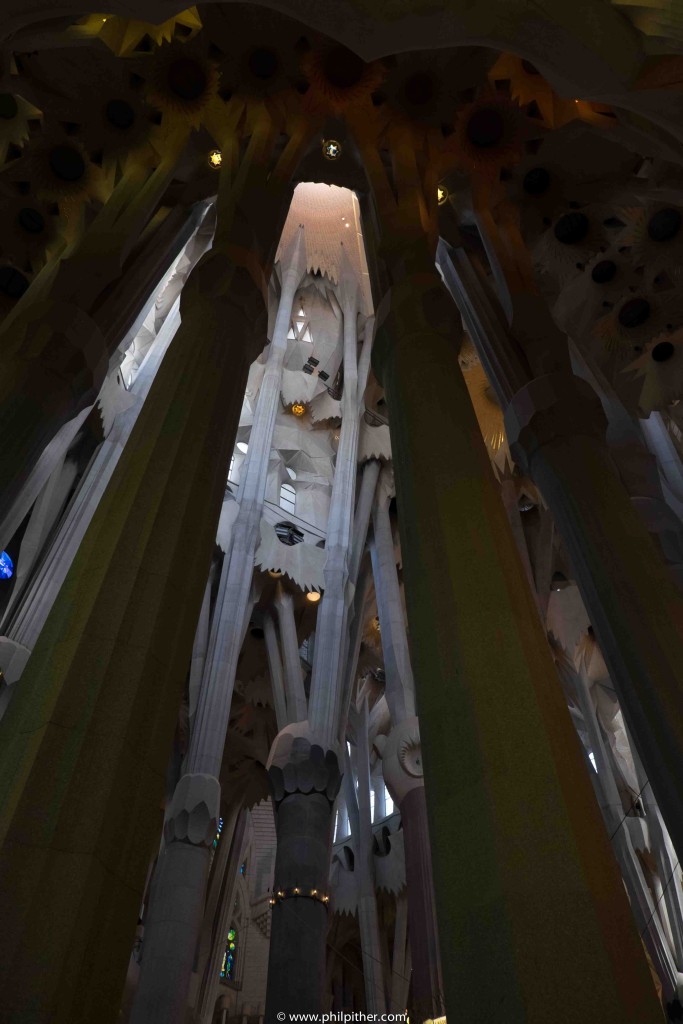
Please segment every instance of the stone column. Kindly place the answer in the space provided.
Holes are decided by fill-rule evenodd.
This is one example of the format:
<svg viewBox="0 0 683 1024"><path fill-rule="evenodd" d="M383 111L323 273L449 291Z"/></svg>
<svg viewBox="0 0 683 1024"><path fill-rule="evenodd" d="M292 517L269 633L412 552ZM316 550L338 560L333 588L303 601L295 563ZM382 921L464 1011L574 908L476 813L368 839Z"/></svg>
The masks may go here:
<svg viewBox="0 0 683 1024"><path fill-rule="evenodd" d="M357 738L357 813L358 831L354 838L357 858L356 867L358 878L358 913L360 929L367 1012L379 1014L386 1013L386 998L384 988L384 975L382 963L374 865L372 822L371 818L369 745L368 738L368 714L367 699L363 699L358 719Z"/></svg>
<svg viewBox="0 0 683 1024"><path fill-rule="evenodd" d="M0 329L0 521L9 512L41 454L60 429L94 401L107 372L110 356L121 338L109 336L106 328L97 322L94 314L100 294L120 276L123 262L155 210L175 170L176 163L186 140L186 134L169 147L169 152L144 182L137 173L123 178L89 228L73 256L61 262L48 288L28 289ZM107 234L108 246L101 246L102 232Z"/></svg>
<svg viewBox="0 0 683 1024"><path fill-rule="evenodd" d="M268 769L276 809L277 849L274 879L271 935L265 1017L267 1024L275 1024L277 1013L322 1013L324 1009L325 952L328 923L329 865L331 838L331 810L340 785L340 775L336 755L302 738L296 738L282 766L274 764Z"/></svg>
<svg viewBox="0 0 683 1024"><path fill-rule="evenodd" d="M1 725L0 776L3 809L0 826L3 885L0 983L4 1012L17 1018L29 1011L36 1024L83 1024L97 1016L101 1022L115 1019L150 854L158 830L165 769L215 535L249 364L258 350L253 345L255 326L266 321L263 293L236 258L216 249L196 267L181 300L182 323L159 370L134 429L41 634L20 689ZM212 458L196 458L209 445ZM188 536L192 536L192 559L187 558Z"/></svg>
<svg viewBox="0 0 683 1024"><path fill-rule="evenodd" d="M470 1021L503 1020L508 1024L545 1024L554 1013L573 1024L654 1024L662 1017L620 880L559 687L551 685L554 669L457 360L460 321L426 251L408 251L380 313L374 364L387 396L397 489L411 646L422 737L440 940L449 967L444 977L447 1014Z"/></svg>
<svg viewBox="0 0 683 1024"><path fill-rule="evenodd" d="M442 241L439 247L439 262L450 291L461 306L484 367L504 409L507 435L515 458L533 478L550 510L569 555L579 588L619 697L620 703L677 851L683 852L683 790L677 765L683 764L683 718L677 711L683 703L679 666L683 663L683 600L642 518L631 503L604 444L607 424L599 398L586 382L571 374L566 340L537 296L517 294L510 331L491 313L477 283L469 279L465 256L456 250L451 264Z"/></svg>
<svg viewBox="0 0 683 1024"><path fill-rule="evenodd" d="M411 1013L418 1020L432 1019L445 1013L427 813L424 785L419 724L415 714L414 682L396 566L393 537L389 513L390 490L379 489L373 512L373 533L371 551L386 673L385 695L391 713L392 729L388 739L377 737L375 744L381 752L384 779L401 814L405 846L409 933L413 969Z"/></svg>
<svg viewBox="0 0 683 1024"><path fill-rule="evenodd" d="M130 393L132 401L130 408L117 416L111 431L101 444L57 533L43 562L11 618L7 631L8 638L23 646L30 652L34 647L61 586L65 580L106 488L110 481L137 421L144 402L180 322L180 313L177 304L167 318L154 347L149 353Z"/></svg>
<svg viewBox="0 0 683 1024"><path fill-rule="evenodd" d="M188 755L176 793L182 801L179 814L188 812L182 794L199 786L202 793L207 786L216 795L216 817L220 792L219 779L237 664L244 637L244 621L253 575L254 555L258 538L273 433L294 295L305 269L305 252L300 230L283 266L283 290L256 410L239 496L240 504L230 551L225 557ZM149 914L151 925L146 941L147 957L143 961L130 1024L180 1024L184 1019L191 972L201 924L209 861L203 838L187 850L188 839L169 830L166 824L167 845L158 862L182 863L182 872L164 866L155 887ZM181 920L186 933L178 940L178 925ZM176 956L167 956L172 945L179 949Z"/></svg>
<svg viewBox="0 0 683 1024"><path fill-rule="evenodd" d="M556 526L565 543L581 593L626 720L677 851L683 851L683 791L678 766L683 764L683 682L679 668L683 662L683 598L635 509L631 506L603 443L605 423L600 402L586 382L559 372L533 381L513 397L506 413L506 427L513 454L534 479L553 514Z"/></svg>
<svg viewBox="0 0 683 1024"><path fill-rule="evenodd" d="M672 439L659 412L652 412L648 418L640 420L640 425L649 449L657 458L662 473L670 490L670 500L678 515L682 518L683 508L683 467L682 463Z"/></svg>
<svg viewBox="0 0 683 1024"><path fill-rule="evenodd" d="M309 709L312 736L326 746L333 746L336 742L342 707L348 637L349 606L352 598L349 573L353 541L353 520L361 405L367 376L372 333L367 325L360 361L358 355L357 321L359 301L358 285L351 269L343 259L340 284L344 322L344 389L342 397L342 418L328 522L326 548L327 556L324 570L325 590L318 612Z"/></svg>

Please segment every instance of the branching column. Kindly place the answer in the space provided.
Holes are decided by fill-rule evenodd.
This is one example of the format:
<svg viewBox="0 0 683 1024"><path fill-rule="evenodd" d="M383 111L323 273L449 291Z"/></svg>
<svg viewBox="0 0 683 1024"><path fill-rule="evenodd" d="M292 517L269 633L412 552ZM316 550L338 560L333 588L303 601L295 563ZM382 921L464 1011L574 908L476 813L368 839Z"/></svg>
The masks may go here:
<svg viewBox="0 0 683 1024"><path fill-rule="evenodd" d="M131 1024L179 1024L184 1020L186 1001L202 917L213 836L203 829L190 834L185 824L188 814L217 820L220 795L220 774L238 658L243 643L245 618L248 604L274 428L279 401L283 365L295 292L305 271L305 249L300 228L283 260L283 289L254 418L240 493L240 505L230 550L225 557L206 662L184 775L180 778L165 825L166 846L159 859L158 876L146 926L140 980L131 1016Z"/></svg>
<svg viewBox="0 0 683 1024"><path fill-rule="evenodd" d="M556 1006L564 1021L580 1024L657 1022L661 1013L562 695L552 682L554 670L458 363L459 320L427 253L417 247L397 266L376 345L376 368L388 396L411 642L422 737L441 946L448 966L445 978L447 1014L467 1020L505 1020L507 1024L545 1024ZM567 984L567 977L582 978L581 984Z"/></svg>
<svg viewBox="0 0 683 1024"><path fill-rule="evenodd" d="M352 596L349 571L353 538L353 518L360 416L373 334L368 323L359 359L357 324L359 300L358 283L347 259L343 256L339 287L344 323L344 390L342 398L342 421L330 507L326 545L325 588L318 615L307 729L313 744L299 735L292 746L287 728L275 741L271 782L282 774L289 788L291 779L307 779L320 759L325 759L337 781L325 800L304 781L284 800L275 789L278 850L275 868L275 889L301 885L295 878L305 878L305 885L327 892L332 834L332 807L340 781L336 750L348 647L349 606ZM273 908L266 1013L267 1020L274 1023L276 1012L323 1012L323 986L327 922L325 905L298 899L291 902L287 899Z"/></svg>

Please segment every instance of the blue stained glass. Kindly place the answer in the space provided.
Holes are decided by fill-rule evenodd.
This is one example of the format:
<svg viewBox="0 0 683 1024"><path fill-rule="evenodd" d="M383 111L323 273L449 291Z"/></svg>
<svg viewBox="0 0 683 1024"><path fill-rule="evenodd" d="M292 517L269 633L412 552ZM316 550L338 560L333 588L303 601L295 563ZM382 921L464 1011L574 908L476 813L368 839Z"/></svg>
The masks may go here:
<svg viewBox="0 0 683 1024"><path fill-rule="evenodd" d="M219 816L218 826L217 830L212 846L215 851L219 843L223 827L223 818Z"/></svg>
<svg viewBox="0 0 683 1024"><path fill-rule="evenodd" d="M12 578L14 571L14 565L12 560L6 551L2 551L0 554L0 578L7 579Z"/></svg>

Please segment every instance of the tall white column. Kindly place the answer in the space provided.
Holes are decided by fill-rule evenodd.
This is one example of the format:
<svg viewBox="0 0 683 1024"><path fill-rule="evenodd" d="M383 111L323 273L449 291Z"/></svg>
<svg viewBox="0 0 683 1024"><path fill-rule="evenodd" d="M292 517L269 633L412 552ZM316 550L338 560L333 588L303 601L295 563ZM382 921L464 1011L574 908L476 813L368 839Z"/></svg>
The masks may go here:
<svg viewBox="0 0 683 1024"><path fill-rule="evenodd" d="M359 306L358 286L351 269L343 261L340 288L344 321L344 388L342 398L342 420L330 506L326 546L327 558L324 570L325 589L318 612L309 711L312 738L326 749L335 746L341 709L348 640L349 606L353 596L349 581L353 533L353 518L361 408L368 370L372 337L371 322L366 323L364 342L359 361L358 352L357 319Z"/></svg>
<svg viewBox="0 0 683 1024"><path fill-rule="evenodd" d="M266 487L268 468L276 418L280 402L281 381L295 294L305 273L306 259L303 227L301 227L282 258L283 274L282 291L267 361L259 392L246 458L242 468L238 500L240 508L233 528L231 547L225 558L216 607L204 682L201 689L195 728L188 757L187 771L219 777L238 658L242 646L245 609L251 585Z"/></svg>

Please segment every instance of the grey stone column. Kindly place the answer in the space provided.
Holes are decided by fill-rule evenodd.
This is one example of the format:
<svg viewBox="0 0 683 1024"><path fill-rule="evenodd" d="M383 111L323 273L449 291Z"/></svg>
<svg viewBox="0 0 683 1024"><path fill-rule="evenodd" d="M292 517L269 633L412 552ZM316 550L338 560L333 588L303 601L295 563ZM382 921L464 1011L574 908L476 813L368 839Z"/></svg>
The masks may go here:
<svg viewBox="0 0 683 1024"><path fill-rule="evenodd" d="M421 744L418 719L412 716L397 724L381 747L384 776L388 788L401 813L404 836L408 908L408 931L412 956L412 1000L410 1009L413 1017L420 1021L444 1015L445 1007L441 969L429 832L423 773Z"/></svg>
<svg viewBox="0 0 683 1024"><path fill-rule="evenodd" d="M444 1006L429 835L423 777L419 725L415 712L414 682L396 565L394 543L389 513L390 489L379 489L373 512L372 562L386 672L386 698L391 714L393 728L387 741L375 742L382 752L384 780L401 813L405 844L409 932L413 970L411 1012L420 1021L444 1014Z"/></svg>
<svg viewBox="0 0 683 1024"><path fill-rule="evenodd" d="M173 1024L185 1021L185 1006L179 1006L176 996L177 989L188 991L199 931L203 917L206 881L210 860L210 850L218 827L220 788L216 779L205 775L184 775L178 783L164 827L165 848L158 861L151 903L143 941L140 982L130 1019L132 1024L155 1021ZM166 974L167 971L177 978L176 986L155 990L153 1003L146 998L148 978ZM165 901L159 897L168 890L174 893L174 901Z"/></svg>
<svg viewBox="0 0 683 1024"><path fill-rule="evenodd" d="M359 901L358 908L367 1010L372 1013L382 1014L386 1012L386 998L384 988L384 975L382 963L374 865L370 793L370 772L368 734L368 707L365 699L360 710L357 733L357 778L358 832L356 838L357 869L359 880Z"/></svg>
<svg viewBox="0 0 683 1024"><path fill-rule="evenodd" d="M328 923L329 870L333 804L340 785L340 773L336 755L299 737L293 741L289 758L282 766L272 764L269 774L276 809L277 849L274 879L271 935L266 1003L266 1023L275 1024L278 1013L322 1013L325 1008L323 1000L326 938Z"/></svg>

